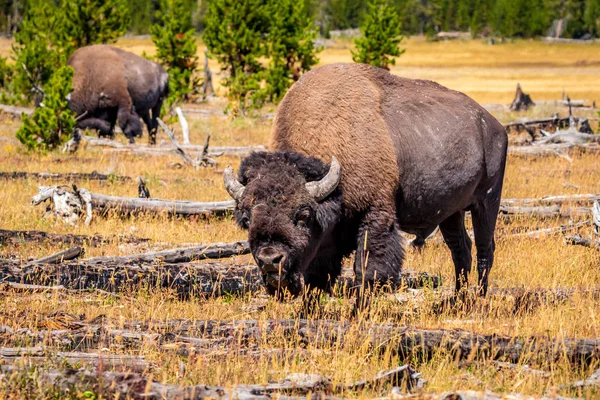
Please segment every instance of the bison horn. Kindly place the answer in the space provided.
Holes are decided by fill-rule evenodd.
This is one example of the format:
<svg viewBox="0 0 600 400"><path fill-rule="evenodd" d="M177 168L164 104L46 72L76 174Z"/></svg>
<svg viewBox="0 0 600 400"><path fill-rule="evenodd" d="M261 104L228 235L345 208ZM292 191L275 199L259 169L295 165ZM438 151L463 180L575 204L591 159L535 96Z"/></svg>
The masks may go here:
<svg viewBox="0 0 600 400"><path fill-rule="evenodd" d="M314 197L316 201L321 201L334 191L339 183L341 176L341 167L338 161L335 156L333 156L329 170L325 177L320 180L306 183L306 188L309 193Z"/></svg>
<svg viewBox="0 0 600 400"><path fill-rule="evenodd" d="M240 183L234 175L233 169L229 165L224 171L224 184L226 189L229 194L234 200L239 201L246 187Z"/></svg>

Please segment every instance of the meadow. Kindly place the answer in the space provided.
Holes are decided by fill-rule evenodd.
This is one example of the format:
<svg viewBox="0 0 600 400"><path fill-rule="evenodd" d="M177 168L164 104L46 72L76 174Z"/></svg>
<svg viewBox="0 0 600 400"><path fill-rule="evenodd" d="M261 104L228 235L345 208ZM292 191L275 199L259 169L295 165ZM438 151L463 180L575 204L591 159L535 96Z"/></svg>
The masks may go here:
<svg viewBox="0 0 600 400"><path fill-rule="evenodd" d="M451 352L441 349L425 359L390 351L397 338L392 337L385 351L372 350L364 327L370 324L390 323L426 329L462 329L477 333L517 337L600 338L600 307L594 295L583 291L560 302L544 302L532 310L515 312L513 301L509 297L490 296L469 310L436 312L437 292L451 290L454 280L454 269L449 251L437 232L420 253L408 249L405 267L442 277L443 289L406 290L377 297L368 313L352 318L351 300L341 297L322 298L326 318L351 324L347 339L337 344L301 343L297 336L266 333L250 346L234 334L234 340L223 346L183 353L148 341L137 347L114 343L108 348L78 348L74 350L143 356L152 366L144 373L158 382L180 385L216 385L232 388L239 384L275 382L293 373L321 374L330 377L334 385L363 379L408 362L429 382L416 397L457 390L491 391L502 394L517 392L532 396L555 395L592 398L600 394L595 388L557 390L558 386L586 378L600 367L600 360L575 365L564 357L552 363L534 362L535 348L525 354L514 368L504 369L486 358L459 362ZM392 73L412 78L429 79L466 94L483 104L510 104L518 82L535 100L558 100L565 91L572 99L600 100L600 52L597 44L549 44L536 41L519 41L490 45L483 41L428 42L419 38L410 38L405 41L407 51L392 69ZM96 292L24 291L10 289L0 281L0 326L40 333L50 329L70 329L75 322L100 320L117 330L129 321L202 320L252 320L297 319L301 301L277 302L261 291L249 295L180 299L172 291L146 288L118 294ZM133 254L157 249L183 247L192 243L226 242L246 239L230 218L175 219L166 215L95 216L91 225L68 226L51 218L43 218L43 208L30 205L39 185L51 184L38 179L0 180L0 229L35 230L64 234L101 235L113 238L100 246L85 245L86 257ZM222 181L222 171L228 164L237 169L241 157L220 156L215 167L196 170L174 166L179 159L173 155L161 157L138 156L85 145L75 156L58 153L39 155L27 153L13 138L20 120L2 114L0 129L0 172L94 172L144 178L153 198L205 201L228 200ZM490 280L493 289L516 288L524 290L597 287L600 283L600 251L566 244L562 233L528 237L517 234L567 223L565 218L524 218L498 219L496 259ZM503 198L529 198L563 194L600 193L600 167L597 154L574 151L567 157L556 156L533 158L509 156ZM193 144L203 144L207 130L211 132L211 145L267 145L272 120L258 116L232 119L221 113L226 103L221 97L185 106L186 110L210 110L210 114L187 112ZM0 374L0 398L110 398L94 387L59 395L51 388L39 383L34 369L27 374ZM0 257L27 261L68 248L69 244L23 242L0 243ZM137 197L136 181L81 181L78 186L101 194ZM518 114L494 107L489 110L504 124L519 118L568 114L567 108L545 105ZM350 41L333 42L320 54L321 64L351 61ZM153 53L150 40L124 38L116 46L138 53ZM390 384L344 393L347 397L366 398L390 396ZM12 341L11 335L0 332L0 344L6 348L32 344ZM241 256L225 261L232 264L252 264L251 256ZM217 94L223 95L217 64L209 63L215 73ZM568 232L594 235L590 224ZM141 245L126 243L130 236L150 239ZM527 365L548 372L542 376L520 367ZM43 367L60 367L60 360L50 358ZM577 115L596 116L595 110L576 111ZM10 43L1 41L0 54L8 52ZM275 106L266 106L262 113L274 113ZM167 143L167 137L161 132L157 141ZM511 132L511 143L523 138ZM115 138L125 144L123 136Z"/></svg>

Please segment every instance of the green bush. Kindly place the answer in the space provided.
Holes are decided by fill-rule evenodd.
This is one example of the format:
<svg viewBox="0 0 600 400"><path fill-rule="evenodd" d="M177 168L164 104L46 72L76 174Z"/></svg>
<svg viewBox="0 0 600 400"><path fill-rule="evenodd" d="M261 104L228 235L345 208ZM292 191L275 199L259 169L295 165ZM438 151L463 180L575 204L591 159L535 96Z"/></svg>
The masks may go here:
<svg viewBox="0 0 600 400"><path fill-rule="evenodd" d="M189 94L198 86L198 80L195 75L198 59L196 55L197 47L192 20L192 12L186 0L162 0L161 5L161 10L157 12L156 18L162 23L153 25L150 29L153 41L157 49L156 59L168 69L170 92L169 97L166 102L169 107L177 101L188 98Z"/></svg>
<svg viewBox="0 0 600 400"><path fill-rule="evenodd" d="M389 70L389 65L395 65L395 57L399 57L405 50L400 50L399 46L402 40L400 23L398 15L393 7L389 5L388 0L372 0L369 4L369 10L364 23L361 29L363 36L355 40L356 51L352 53L352 57L355 62L364 63Z"/></svg>
<svg viewBox="0 0 600 400"><path fill-rule="evenodd" d="M67 96L72 90L72 85L73 69L69 66L63 66L57 70L50 78L48 83L44 88L45 96L43 101L30 117L24 114L22 120L22 125L16 133L17 139L31 150L40 151L46 151L56 149L70 137L76 122L72 112L68 106Z"/></svg>

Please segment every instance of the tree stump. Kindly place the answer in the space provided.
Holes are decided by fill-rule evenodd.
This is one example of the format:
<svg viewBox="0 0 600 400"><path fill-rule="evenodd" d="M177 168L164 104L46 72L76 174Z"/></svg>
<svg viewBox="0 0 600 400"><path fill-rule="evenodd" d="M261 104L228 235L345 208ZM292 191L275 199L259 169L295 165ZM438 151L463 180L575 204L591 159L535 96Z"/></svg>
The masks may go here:
<svg viewBox="0 0 600 400"><path fill-rule="evenodd" d="M517 84L517 87L514 100L510 106L510 111L526 111L530 106L534 106L536 104L532 100L530 96L522 91L520 84Z"/></svg>

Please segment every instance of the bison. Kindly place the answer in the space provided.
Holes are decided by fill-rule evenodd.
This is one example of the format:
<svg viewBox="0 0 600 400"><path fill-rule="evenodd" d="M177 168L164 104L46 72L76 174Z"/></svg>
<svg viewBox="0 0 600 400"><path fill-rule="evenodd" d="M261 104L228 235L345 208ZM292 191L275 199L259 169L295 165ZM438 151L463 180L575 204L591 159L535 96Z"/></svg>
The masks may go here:
<svg viewBox="0 0 600 400"><path fill-rule="evenodd" d="M340 273L343 259L356 250L354 265L356 280L369 286L381 281L397 282L404 255L401 230L425 239L438 225L454 260L457 292L466 282L472 265L471 242L464 223L465 211L471 211L477 254L477 269L481 293L485 295L494 258L494 233L501 196L507 149L507 135L502 125L482 107L465 95L430 81L401 78L381 69L361 64L334 64L318 68L306 74L289 90L279 107L271 134L270 152L252 153L242 161L237 179L230 168L225 169L224 182L228 193L236 200L235 219L240 226L248 230L250 248L270 294L279 295L286 291L299 296L304 286L328 291Z"/></svg>
<svg viewBox="0 0 600 400"><path fill-rule="evenodd" d="M106 45L91 45L76 50L67 62L74 69L73 88L70 99L70 107L77 115L79 119L77 127L83 129L88 128L98 130L101 136L112 136L117 119L122 130L132 144L135 136L141 136L142 128L139 118L143 119L147 127L151 143L155 143L156 132L158 126L157 121L163 101L168 93L168 75L160 65L129 52Z"/></svg>

